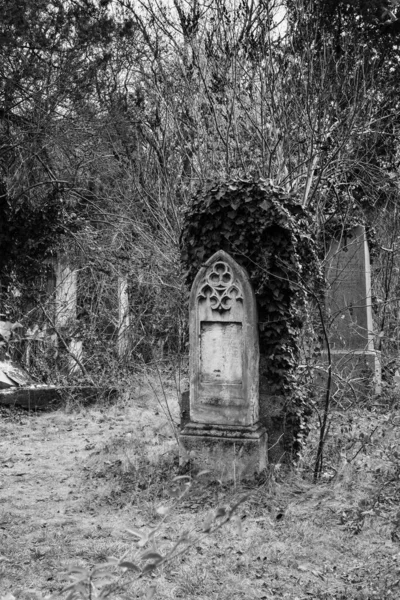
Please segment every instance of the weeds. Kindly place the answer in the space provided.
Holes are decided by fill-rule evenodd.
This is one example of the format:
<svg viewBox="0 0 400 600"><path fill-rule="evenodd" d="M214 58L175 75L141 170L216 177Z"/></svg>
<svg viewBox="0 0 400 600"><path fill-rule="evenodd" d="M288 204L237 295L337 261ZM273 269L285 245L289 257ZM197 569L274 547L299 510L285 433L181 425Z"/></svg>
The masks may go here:
<svg viewBox="0 0 400 600"><path fill-rule="evenodd" d="M2 427L2 472L4 485L0 487L0 513L1 555L7 559L0 562L0 599L12 594L19 600L34 600L51 595L64 600L73 592L75 597L142 598L154 593L158 600L186 599L268 599L368 600L398 597L400 584L399 507L400 459L397 446L400 423L395 404L371 403L344 411L334 404L331 413L332 421L325 447L322 475L317 485L312 482L319 431L318 422L311 423L311 435L298 468L271 467L258 482L241 482L237 492L216 482L179 476L176 443L167 419L148 388L135 391L134 401L124 397L118 404L38 415L5 420ZM174 420L178 409L175 390L166 388ZM74 568L66 585L64 574ZM244 495L245 501L234 507Z"/></svg>
<svg viewBox="0 0 400 600"><path fill-rule="evenodd" d="M90 569L74 567L68 572L71 583L62 590L62 594L67 594L66 600L97 600L107 597L112 589L118 587L119 591L125 591L128 585L122 583L122 574L129 572L135 579L154 577L170 563L187 553L189 549L198 544L207 536L212 535L234 519L240 530L241 522L237 515L238 509L248 497L244 494L230 506L220 506L209 512L199 532L192 530L184 529L176 540L167 545L161 541L161 536L165 522L168 516L189 493L193 481L191 477L185 475L174 478L169 494L173 500L167 505L160 505L155 512L161 517L156 527L149 527L138 530L128 529L127 533L135 540L133 550L124 554L121 558L107 557L106 563L96 565ZM150 600L154 595L156 590L156 583L149 583L146 594L146 599Z"/></svg>

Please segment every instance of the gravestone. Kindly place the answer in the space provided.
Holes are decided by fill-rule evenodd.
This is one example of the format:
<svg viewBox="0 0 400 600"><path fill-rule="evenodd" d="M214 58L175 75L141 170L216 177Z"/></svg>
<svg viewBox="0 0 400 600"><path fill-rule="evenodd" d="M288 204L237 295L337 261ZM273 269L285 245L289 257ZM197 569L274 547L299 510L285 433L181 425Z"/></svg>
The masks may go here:
<svg viewBox="0 0 400 600"><path fill-rule="evenodd" d="M81 367L80 367L79 363L82 363L83 359L83 341L75 338L71 338L69 344L69 351L70 353L68 357L69 373L76 373L81 371Z"/></svg>
<svg viewBox="0 0 400 600"><path fill-rule="evenodd" d="M180 438L180 463L184 464L189 460L200 469L212 470L221 479L238 479L252 476L266 467L266 431L259 421L259 362L258 323L255 296L247 274L243 268L221 249L211 257L199 271L192 286L189 303L189 364L190 382L189 401L185 407Z"/></svg>
<svg viewBox="0 0 400 600"><path fill-rule="evenodd" d="M365 394L370 388L379 395L381 383L380 353L374 350L374 341L371 296L371 278L369 250L364 227L358 226L339 240L333 240L327 258L327 268L326 272L328 285L327 300L327 312L332 360L334 371L338 377L349 382L353 391Z"/></svg>
<svg viewBox="0 0 400 600"><path fill-rule="evenodd" d="M68 336L66 332L70 326L76 324L77 314L77 270L72 268L66 259L61 258L57 261L55 270L56 278L55 301L55 324L57 332L63 334L68 341L69 356L68 354L68 373L80 372L81 368L75 357L79 362L83 362L83 345L82 340Z"/></svg>
<svg viewBox="0 0 400 600"><path fill-rule="evenodd" d="M56 311L55 322L57 327L65 327L71 320L75 322L77 313L77 271L71 268L67 261L60 259L56 265Z"/></svg>

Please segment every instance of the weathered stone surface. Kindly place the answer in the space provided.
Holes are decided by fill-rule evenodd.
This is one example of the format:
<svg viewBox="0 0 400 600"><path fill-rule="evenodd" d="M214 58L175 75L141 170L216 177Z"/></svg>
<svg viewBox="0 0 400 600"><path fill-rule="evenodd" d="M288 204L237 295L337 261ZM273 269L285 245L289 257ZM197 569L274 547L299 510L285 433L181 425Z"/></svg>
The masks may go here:
<svg viewBox="0 0 400 600"><path fill-rule="evenodd" d="M259 356L257 311L254 293L245 270L223 251L219 251L210 258L199 272L192 286L189 305L190 359L190 392L182 394L181 403L180 465L190 460L195 468L211 470L219 479L234 480L252 476L267 466L267 437L265 428L259 423Z"/></svg>
<svg viewBox="0 0 400 600"><path fill-rule="evenodd" d="M244 428L240 428L216 426L208 429L201 425L193 423L186 427L180 437L180 453L181 465L190 460L200 470L206 469L210 471L212 475L222 481L239 480L245 478L253 478L255 474L260 472L267 467L267 437L265 428L260 425Z"/></svg>
<svg viewBox="0 0 400 600"><path fill-rule="evenodd" d="M242 380L243 376L242 369L243 338L242 331L242 323L210 322L200 322L200 378L202 382L206 383L219 385L223 383L232 386L240 386L240 393L242 393Z"/></svg>
<svg viewBox="0 0 400 600"><path fill-rule="evenodd" d="M30 410L51 410L59 408L65 400L66 395L69 394L75 399L85 405L93 404L106 395L107 399L111 400L117 396L118 391L114 389L105 390L104 388L97 388L89 386L66 386L62 387L42 384L28 387L23 387L4 390L0 390L0 405L9 406L16 406Z"/></svg>
<svg viewBox="0 0 400 600"><path fill-rule="evenodd" d="M258 419L258 373L259 359L257 314L255 298L247 274L227 253L220 251L212 256L199 272L193 284L189 303L190 361L190 405L191 421L205 423L246 426L255 424Z"/></svg>
<svg viewBox="0 0 400 600"><path fill-rule="evenodd" d="M120 357L124 357L127 353L129 348L129 327L130 323L129 306L128 279L127 277L122 275L118 277L118 353Z"/></svg>
<svg viewBox="0 0 400 600"><path fill-rule="evenodd" d="M371 283L369 251L364 228L359 226L354 228L348 236L332 242L327 259L328 301L328 311L331 322L331 347L336 350L347 349L359 350L363 349L373 351L373 333L371 295Z"/></svg>
<svg viewBox="0 0 400 600"><path fill-rule="evenodd" d="M70 354L68 355L69 373L75 373L80 371L80 367L77 361L82 362L83 358L83 344L82 340L79 340L75 338L71 338L69 345L69 350Z"/></svg>
<svg viewBox="0 0 400 600"><path fill-rule="evenodd" d="M18 406L30 410L48 410L52 408L57 408L61 402L60 389L56 386L38 385L33 387L23 387L16 389L12 389L0 391L0 404L7 406Z"/></svg>
<svg viewBox="0 0 400 600"><path fill-rule="evenodd" d="M5 389L22 386L23 385L28 385L33 383L33 379L31 378L29 374L16 364L10 361L5 360L0 362L0 389Z"/></svg>
<svg viewBox="0 0 400 600"><path fill-rule="evenodd" d="M56 304L55 323L58 328L66 326L72 319L72 321L76 320L77 308L77 271L71 268L71 267L66 260L60 259L56 265Z"/></svg>
<svg viewBox="0 0 400 600"><path fill-rule="evenodd" d="M379 395L381 387L381 372L379 356L374 350L371 293L371 280L369 251L364 227L358 225L346 236L332 242L327 258L327 265L326 272L328 284L327 301L327 312L332 360L333 367L338 379L353 379L357 393L366 394L372 390Z"/></svg>

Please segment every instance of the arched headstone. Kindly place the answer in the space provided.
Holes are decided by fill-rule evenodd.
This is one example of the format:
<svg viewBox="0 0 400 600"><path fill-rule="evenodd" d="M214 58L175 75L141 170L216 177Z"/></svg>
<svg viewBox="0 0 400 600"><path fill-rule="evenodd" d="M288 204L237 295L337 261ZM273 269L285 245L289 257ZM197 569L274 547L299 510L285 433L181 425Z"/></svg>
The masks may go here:
<svg viewBox="0 0 400 600"><path fill-rule="evenodd" d="M202 468L211 468L225 478L231 478L234 470L236 476L248 476L266 466L266 432L259 422L259 355L257 310L254 293L246 271L227 253L221 250L213 255L199 271L192 286L189 303L190 373L189 414L181 434L181 463L190 458Z"/></svg>

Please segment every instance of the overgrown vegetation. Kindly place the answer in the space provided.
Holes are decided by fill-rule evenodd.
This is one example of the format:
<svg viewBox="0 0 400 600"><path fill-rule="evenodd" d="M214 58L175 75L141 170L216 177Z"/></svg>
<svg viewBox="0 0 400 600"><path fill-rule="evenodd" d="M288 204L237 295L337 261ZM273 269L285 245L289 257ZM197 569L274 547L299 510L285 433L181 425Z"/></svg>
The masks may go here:
<svg viewBox="0 0 400 600"><path fill-rule="evenodd" d="M36 299L54 301L43 278L33 281L34 266L44 270L43 258L56 252L79 270L82 310L65 337L81 329L91 362L86 371L110 364L107 377L117 379L121 361L114 351L117 333L117 279L127 276L131 294L130 360L152 360L154 346L168 353L182 353L185 336L185 299L179 273L179 240L183 213L194 193L206 184L239 178L256 181L261 177L295 196L315 214L309 232L323 240L333 221L345 229L355 214L377 227L375 286L378 341L384 351L393 352L393 316L397 310L397 234L387 226L397 222L397 98L398 50L395 37L399 10L395 3L376 0L370 2L262 1L254 3L240 0L234 7L230 1L159 4L143 1L138 5L128 0L77 2L65 7L63 2L14 2L3 0L1 76L5 84L0 100L1 172L2 240L14 239L2 247L0 312L11 322L24 324L25 330L52 328L42 310L31 310ZM50 367L37 372L54 372L51 351L40 359ZM393 269L386 262L394 258Z"/></svg>
<svg viewBox="0 0 400 600"><path fill-rule="evenodd" d="M58 413L32 414L2 409L1 433L3 456L1 467L4 484L0 489L0 519L2 534L0 573L0 598L36 600L49 594L65 599L74 588L76 598L95 597L97 589L112 598L143 597L155 586L155 598L236 598L315 598L329 600L360 600L397 597L399 585L398 495L399 459L396 444L399 426L397 401L354 407L349 402L334 406L334 417L322 481L313 485L312 474L319 428L316 419L312 420L311 434L301 463L296 470L272 467L258 483L243 482L235 488L200 479L187 487L185 478L177 479L177 446L170 428L150 388L132 385L130 395L114 404L85 409L76 405ZM134 570L135 556L153 550L150 543L137 546L138 541L156 529L158 553L165 557L181 536L198 540L184 553L145 576ZM235 511L241 523L228 524L213 535L204 535L205 524L218 523L217 507L229 510L245 495L245 500ZM178 409L173 385L166 390L175 419ZM82 576L81 585L61 591ZM112 556L129 564L118 567ZM126 533L126 529L140 533L141 537ZM148 556L149 563L158 561Z"/></svg>
<svg viewBox="0 0 400 600"><path fill-rule="evenodd" d="M258 310L261 364L260 371L260 389L271 397L280 396L285 399L282 418L286 418L288 434L287 439L289 451L294 443L290 437L294 433L298 443L307 430L305 420L310 413L310 398L296 372L300 359L299 337L304 322L310 322L311 301L318 297L318 288L322 289L322 276L315 245L310 235L312 217L301 205L299 199L266 181L230 180L201 191L194 199L185 215L181 245L187 285L191 285L202 263L219 249L225 250L247 270L255 293ZM310 327L307 334L313 336Z"/></svg>
<svg viewBox="0 0 400 600"><path fill-rule="evenodd" d="M0 304L0 354L22 362L37 382L116 384L121 392L130 388L133 364L179 365L187 351L186 294L182 279L179 244L183 224L192 218L199 230L189 229L184 257L189 283L201 262L222 246L247 268L257 289L264 328L261 335L269 393L291 395L302 415L311 392L294 371L301 340L301 374L313 375L313 318L305 297L313 278L314 238L324 258L332 230L342 236L355 221L365 223L373 249L373 298L375 347L382 351L384 395L355 408L348 378L339 381L328 405L329 415L323 430L316 413L309 417L310 437L296 472L282 476L277 468L245 504L248 527L241 542L227 535L190 550L197 558L163 570L159 585L165 597L241 597L273 598L303 594L317 598L387 598L398 594L398 458L395 445L400 374L400 292L398 189L399 102L398 98L400 6L393 0L343 1L291 0L162 2L119 0L51 1L0 0ZM157 524L154 509L167 487L165 475L177 476L174 450L157 463L139 460L145 445L133 445L130 465L128 445L103 446L74 481L90 498L70 489L77 502L58 515L60 503L37 492L39 506L48 506L53 518L41 521L24 484L27 441L31 440L41 467L31 482L40 481L49 464L43 454L67 447L79 414L66 415L22 417L18 426L7 413L3 433L16 443L15 427L27 437L19 448L21 471L0 492L10 506L0 520L10 530L1 565L8 591L27 600L36 596L28 590L30 583L46 592L62 589L57 570L80 559L83 570L132 549L128 542L112 533L116 523L122 532L134 509L138 527ZM56 321L53 260L65 261L77 272L78 310L62 327ZM232 500L227 489L206 489L164 523L176 540L190 513L201 513L205 500L214 508ZM121 322L118 312L118 285L124 277L128 283L130 324L124 353L118 351ZM318 463L319 486L313 487L309 478L322 434L325 460ZM90 413L99 425L109 420L122 436L139 433L120 429L114 412ZM92 443L80 422L79 454L83 461ZM76 340L84 345L78 369L70 360ZM6 443L5 475L12 473L14 461ZM63 489L61 478L51 491L57 499ZM305 313L309 317L299 337L299 324ZM146 587L139 578L137 594ZM71 510L78 526L68 521ZM53 484L43 479L43 490Z"/></svg>

